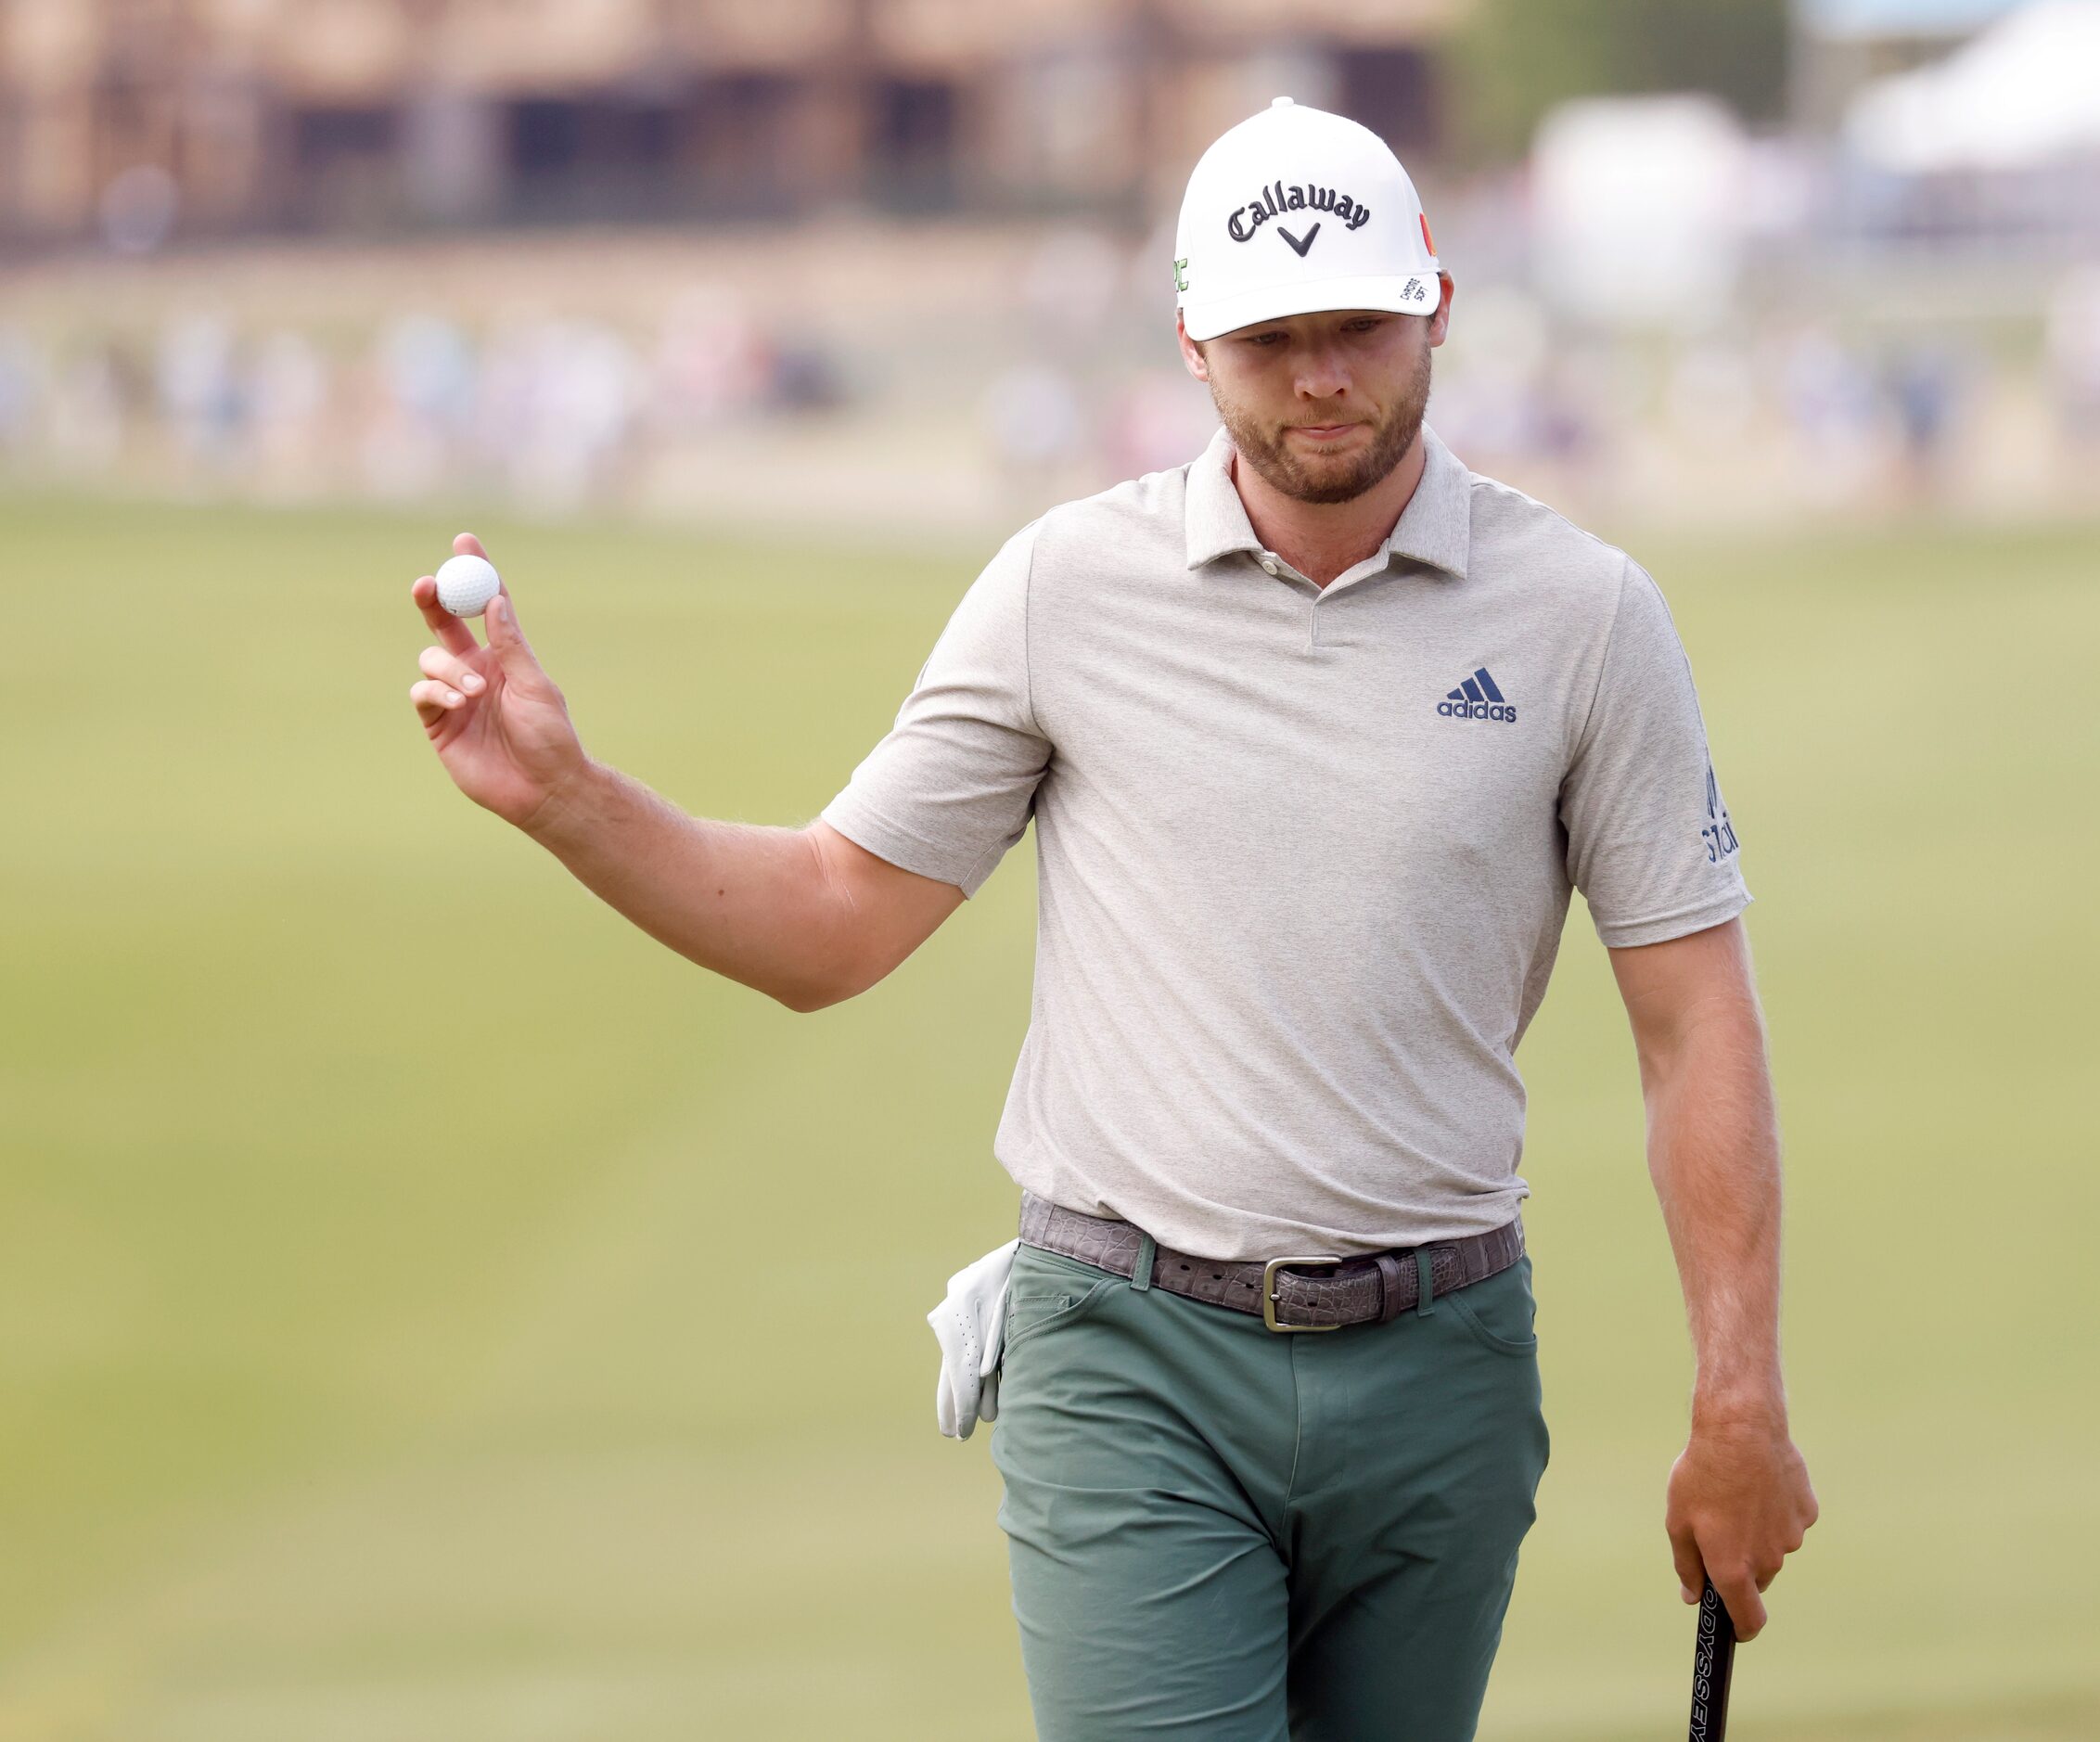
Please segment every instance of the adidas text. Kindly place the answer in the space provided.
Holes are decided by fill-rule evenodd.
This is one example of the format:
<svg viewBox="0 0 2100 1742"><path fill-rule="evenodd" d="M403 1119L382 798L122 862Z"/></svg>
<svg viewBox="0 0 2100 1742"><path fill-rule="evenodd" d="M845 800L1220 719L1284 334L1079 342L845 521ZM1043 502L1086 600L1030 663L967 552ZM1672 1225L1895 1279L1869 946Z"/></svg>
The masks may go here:
<svg viewBox="0 0 2100 1742"><path fill-rule="evenodd" d="M1482 665L1451 690L1437 707L1438 714L1448 718L1489 721L1515 724L1517 716L1516 705L1508 703L1503 692L1486 668Z"/></svg>

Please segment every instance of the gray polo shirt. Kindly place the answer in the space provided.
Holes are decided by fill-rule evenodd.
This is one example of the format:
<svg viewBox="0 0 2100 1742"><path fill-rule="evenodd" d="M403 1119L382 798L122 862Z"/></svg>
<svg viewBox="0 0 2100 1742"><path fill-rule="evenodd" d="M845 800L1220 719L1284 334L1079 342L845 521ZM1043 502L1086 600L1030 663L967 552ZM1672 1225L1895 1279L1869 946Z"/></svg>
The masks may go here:
<svg viewBox="0 0 2100 1742"><path fill-rule="evenodd" d="M1472 473L1429 431L1424 476L1384 548L1321 589L1262 549L1231 480L1223 429L1199 459L1054 508L1008 541L963 596L889 732L822 815L878 857L974 893L1035 817L1040 921L1031 1020L993 1147L1018 1184L1073 1210L1130 1219L1167 1244L1217 1259L1359 1252L1482 1232L1517 1212L1526 1095L1513 1055L1547 987L1571 891L1581 888L1607 946L1647 944L1725 922L1748 903L1688 665L1661 593L1639 565L1523 493Z"/></svg>

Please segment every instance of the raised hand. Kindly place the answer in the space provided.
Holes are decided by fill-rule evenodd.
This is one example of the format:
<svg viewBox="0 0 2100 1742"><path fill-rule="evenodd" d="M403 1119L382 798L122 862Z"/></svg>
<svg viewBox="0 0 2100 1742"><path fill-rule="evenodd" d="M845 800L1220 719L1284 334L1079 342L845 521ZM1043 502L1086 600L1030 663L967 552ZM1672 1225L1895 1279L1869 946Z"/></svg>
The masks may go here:
<svg viewBox="0 0 2100 1742"><path fill-rule="evenodd" d="M507 821L528 829L591 766L571 724L562 693L541 667L519 627L506 584L486 609L488 645L479 645L470 628L438 603L435 577L426 574L412 583L412 597L439 642L423 649L418 661L423 677L409 688L418 717L449 775L467 796ZM454 553L487 556L477 537L464 532L454 540Z"/></svg>

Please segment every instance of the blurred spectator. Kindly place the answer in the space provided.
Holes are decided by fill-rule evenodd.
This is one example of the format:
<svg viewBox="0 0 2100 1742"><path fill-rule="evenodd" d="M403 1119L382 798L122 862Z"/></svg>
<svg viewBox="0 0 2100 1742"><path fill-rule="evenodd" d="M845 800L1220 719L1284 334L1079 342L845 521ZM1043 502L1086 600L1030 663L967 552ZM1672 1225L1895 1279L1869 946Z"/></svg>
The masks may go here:
<svg viewBox="0 0 2100 1742"><path fill-rule="evenodd" d="M248 366L246 390L257 479L267 488L308 493L327 476L326 423L333 390L328 361L311 339L296 330L279 329L265 334L256 345Z"/></svg>
<svg viewBox="0 0 2100 1742"><path fill-rule="evenodd" d="M1799 487L1813 499L1825 503L1843 501L1864 488L1879 461L1879 407L1873 372L1857 352L1822 326L1799 329L1783 343L1776 370L1783 408L1799 466Z"/></svg>
<svg viewBox="0 0 2100 1742"><path fill-rule="evenodd" d="M370 484L383 496L406 497L446 482L463 457L463 442L474 427L479 374L477 360L466 335L449 319L421 312L399 315L387 322L375 339L371 377L378 391L364 438L365 470Z"/></svg>
<svg viewBox="0 0 2100 1742"><path fill-rule="evenodd" d="M106 472L118 463L125 446L126 407L122 379L114 353L106 346L95 345L71 357L58 371L53 385L48 414L51 453L63 468L92 475Z"/></svg>
<svg viewBox="0 0 2100 1742"><path fill-rule="evenodd" d="M986 397L986 416L996 460L1010 490L1023 502L1047 502L1080 454L1086 432L1084 413L1075 384L1063 370L1042 362L1016 365L995 378Z"/></svg>
<svg viewBox="0 0 2100 1742"><path fill-rule="evenodd" d="M384 378L395 408L436 434L449 437L464 429L470 420L476 383L475 357L464 333L449 320L420 312L397 317L383 327L378 341Z"/></svg>
<svg viewBox="0 0 2100 1742"><path fill-rule="evenodd" d="M2081 444L2100 442L2100 266L2088 266L2065 275L2048 299L2045 323L2044 352L2050 391L2064 430Z"/></svg>
<svg viewBox="0 0 2100 1742"><path fill-rule="evenodd" d="M1886 365L1886 382L1901 437L1905 485L1914 496L1925 496L1938 485L1945 439L1962 383L1956 361L1944 343L1916 339L1901 345L1890 353Z"/></svg>
<svg viewBox="0 0 2100 1742"><path fill-rule="evenodd" d="M659 428L673 435L687 435L713 429L728 416L756 406L766 397L774 371L774 354L765 334L736 294L721 286L703 286L682 294L664 315L656 348L652 415Z"/></svg>
<svg viewBox="0 0 2100 1742"><path fill-rule="evenodd" d="M193 314L175 317L163 327L157 346L155 378L159 406L166 429L185 459L210 464L228 460L239 430L244 409L234 363L234 335L228 320L216 314Z"/></svg>
<svg viewBox="0 0 2100 1742"><path fill-rule="evenodd" d="M521 337L522 421L516 427L506 455L512 491L518 501L542 512L568 511L616 482L613 463L627 440L640 400L640 377L632 350L619 333L597 322L556 320L540 323Z"/></svg>
<svg viewBox="0 0 2100 1742"><path fill-rule="evenodd" d="M24 447L31 438L34 417L43 391L41 357L23 335L0 327L0 449L11 452Z"/></svg>

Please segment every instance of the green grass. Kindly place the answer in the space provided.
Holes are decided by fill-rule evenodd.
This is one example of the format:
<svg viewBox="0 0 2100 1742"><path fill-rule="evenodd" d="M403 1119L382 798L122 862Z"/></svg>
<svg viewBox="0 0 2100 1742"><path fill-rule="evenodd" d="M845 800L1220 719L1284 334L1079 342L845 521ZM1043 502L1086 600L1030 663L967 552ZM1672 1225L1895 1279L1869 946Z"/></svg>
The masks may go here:
<svg viewBox="0 0 2100 1742"><path fill-rule="evenodd" d="M988 1146L1027 1011L1033 857L1026 848L892 980L845 1007L800 1018L681 963L588 899L554 864L451 792L404 699L421 634L403 591L455 529L435 519L10 502L0 518L0 1738L43 1742L513 1742L1029 1734L986 1448L935 1436L926 1312L949 1271L1008 1232L1012 1194ZM2091 1115L2094 725L2065 660L2100 633L2094 532L2042 530L1637 546L1672 599L1739 827L1789 1148L1789 1376L1825 1518L1773 1592L1773 1628L1740 1657L1735 1734L1747 1739L2072 1737L2100 1733L2094 1585ZM1554 1451L1482 1731L1487 1737L1665 1738L1682 1725L1691 1642L1658 1523L1689 1375L1672 1270L1643 1165L1633 1059L1600 952L1578 907L1556 985L1524 1050L1533 1116L1526 1159ZM884 728L974 563L617 532L481 526L595 750L706 813L795 823L815 813Z"/></svg>

